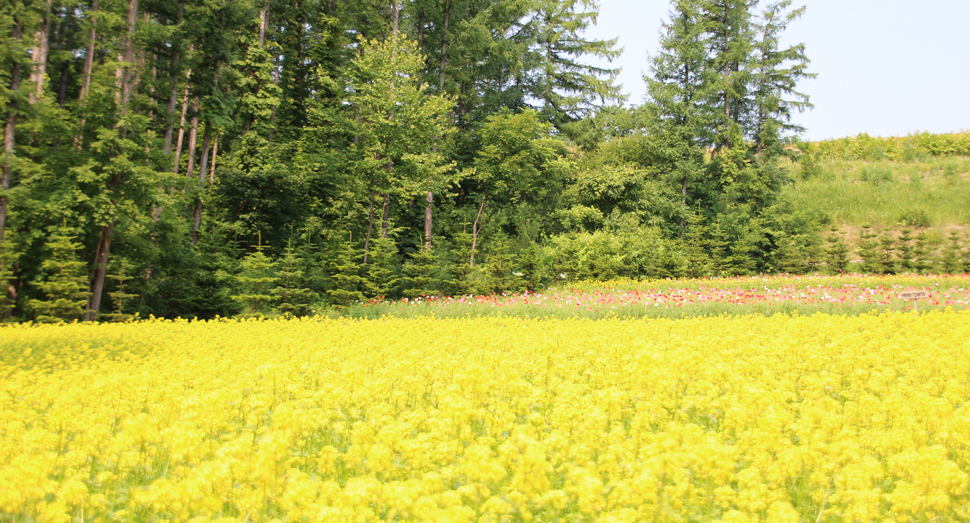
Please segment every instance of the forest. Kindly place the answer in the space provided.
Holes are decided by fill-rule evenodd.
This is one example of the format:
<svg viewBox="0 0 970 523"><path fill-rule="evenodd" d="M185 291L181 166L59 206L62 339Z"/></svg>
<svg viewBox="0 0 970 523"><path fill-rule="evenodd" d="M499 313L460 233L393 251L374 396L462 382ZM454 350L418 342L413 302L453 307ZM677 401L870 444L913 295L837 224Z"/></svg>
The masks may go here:
<svg viewBox="0 0 970 523"><path fill-rule="evenodd" d="M587 0L291 0L4 0L0 6L0 103L5 111L2 189L0 196L0 311L8 321L119 321L139 317L303 316L370 300L525 291L570 281L844 270L848 259L841 238L823 242L825 217L782 196L795 167L811 170L820 147L800 143L792 115L812 107L797 82L812 75L804 45L781 45L785 28L805 11L784 0L761 4L751 0L673 0L659 36L659 51L643 60L648 99L629 106L615 81L617 70L588 64L618 56L618 41L586 39L584 31L597 21L597 4Z"/></svg>

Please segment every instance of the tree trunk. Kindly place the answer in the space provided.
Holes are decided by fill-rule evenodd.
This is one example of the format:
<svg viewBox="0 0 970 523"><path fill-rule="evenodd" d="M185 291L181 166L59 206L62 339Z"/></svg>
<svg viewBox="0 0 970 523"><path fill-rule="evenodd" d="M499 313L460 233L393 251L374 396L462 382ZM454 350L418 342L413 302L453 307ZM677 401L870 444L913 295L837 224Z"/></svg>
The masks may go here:
<svg viewBox="0 0 970 523"><path fill-rule="evenodd" d="M199 96L195 95L193 102L193 116L189 136L189 155L186 175L188 178L192 178L194 174L196 152L198 133L199 120L198 115L200 100Z"/></svg>
<svg viewBox="0 0 970 523"><path fill-rule="evenodd" d="M427 203L425 211L425 239L424 246L425 250L430 250L432 245L431 243L432 237L432 220L433 216L432 212L433 198L433 193L429 190L426 195L426 199Z"/></svg>
<svg viewBox="0 0 970 523"><path fill-rule="evenodd" d="M180 160L184 139L190 87L188 83L188 79L191 75L191 68L187 74L187 82L185 87L181 112L180 121L176 143L176 149L174 157L174 161L173 174L177 175L180 165Z"/></svg>
<svg viewBox="0 0 970 523"><path fill-rule="evenodd" d="M49 40L51 9L51 0L46 0L42 23L35 33L34 38L36 45L32 51L32 59L33 65L30 80L34 85L34 91L30 96L30 103L35 104L42 98L49 50Z"/></svg>
<svg viewBox="0 0 970 523"><path fill-rule="evenodd" d="M208 181L210 186L214 184L215 175L216 161L219 139L219 135L220 134L216 133L214 138L210 169Z"/></svg>
<svg viewBox="0 0 970 523"><path fill-rule="evenodd" d="M388 191L383 194L383 205L381 227L381 237L386 239L388 237L389 229L389 216L390 196Z"/></svg>
<svg viewBox="0 0 970 523"><path fill-rule="evenodd" d="M447 52L450 0L446 0L444 12L443 33L441 51L439 78L439 94L444 94L445 72L445 68L447 64ZM428 191L426 195L425 222L425 239L424 246L425 250L430 250L432 245L431 243L433 220L433 191ZM432 148L433 153L438 151L436 143Z"/></svg>
<svg viewBox="0 0 970 523"><path fill-rule="evenodd" d="M477 239L481 230L480 220L482 220L486 203L487 193L483 197L475 221L473 222L472 237L473 240L470 255L470 267L474 267L474 262L475 250L477 246Z"/></svg>
<svg viewBox="0 0 970 523"><path fill-rule="evenodd" d="M3 165L0 198L0 252L2 252L5 233L8 203L7 191L11 188L12 166L14 158L15 131L18 108L17 98L19 94L21 77L21 66L17 56L15 47L14 57L15 61L12 68L10 89L11 95L8 105L4 136L4 160ZM21 36L21 26L19 20L15 20L12 32L13 45L18 46Z"/></svg>
<svg viewBox="0 0 970 523"><path fill-rule="evenodd" d="M448 29L449 25L450 0L446 0L444 11L443 30L443 34L441 48L441 53L439 69L439 94L443 94L444 90L445 74L445 69L447 62Z"/></svg>
<svg viewBox="0 0 970 523"><path fill-rule="evenodd" d="M392 22L392 36L396 38L399 30L399 4L398 0L392 0L393 19Z"/></svg>
<svg viewBox="0 0 970 523"><path fill-rule="evenodd" d="M71 61L65 60L60 73L58 94L57 99L57 103L59 107L63 107L66 102L67 88L70 77ZM63 43L66 49L74 49L75 32L76 30L73 21L65 23L64 31L67 33Z"/></svg>
<svg viewBox="0 0 970 523"><path fill-rule="evenodd" d="M685 174L682 179L682 207L686 208L687 179ZM684 232L685 219L683 215L680 220L680 237L682 240Z"/></svg>
<svg viewBox="0 0 970 523"><path fill-rule="evenodd" d="M90 298L86 320L90 322L94 320L100 307L101 298L103 293L105 277L106 273L111 242L113 235L114 224L113 222L106 226L102 226L99 236L99 243L96 250L95 267L95 271L92 278L91 287L92 294Z"/></svg>
<svg viewBox="0 0 970 523"><path fill-rule="evenodd" d="M114 218L107 226L102 227L101 241L97 250L98 255L95 261L96 269L91 286L90 311L87 318L89 322L94 320L100 308L114 227ZM135 37L138 7L138 0L129 0L128 32L126 38L126 48L124 58L125 68L121 90L122 105L120 111L122 115L127 113L129 104L133 89L133 64L135 49ZM117 186L121 181L121 176L118 172L112 179L108 187ZM123 125L119 131L122 135L127 131ZM110 202L111 207L117 206L113 198Z"/></svg>
<svg viewBox="0 0 970 523"><path fill-rule="evenodd" d="M138 6L138 0L130 0L129 6L128 27L128 34L126 40L126 48L124 58L124 74L122 86L122 108L123 114L127 113L128 105L130 101L133 90L133 86L135 45L134 37L136 29Z"/></svg>
<svg viewBox="0 0 970 523"><path fill-rule="evenodd" d="M265 37L268 26L269 20L269 5L267 2L262 8L260 12L259 42L260 48L265 48Z"/></svg>
<svg viewBox="0 0 970 523"><path fill-rule="evenodd" d="M368 221L368 225L367 234L365 240L364 248L363 265L366 265L368 261L369 246L374 224L374 208L375 192L373 189L374 181L372 180L369 200Z"/></svg>
<svg viewBox="0 0 970 523"><path fill-rule="evenodd" d="M167 157L171 152L172 143L174 131L175 113L177 105L178 86L177 73L180 54L178 51L174 51L171 63L171 75L172 87L167 107L166 117L168 121L164 137L163 153Z"/></svg>
<svg viewBox="0 0 970 523"><path fill-rule="evenodd" d="M208 161L208 154L212 138L212 127L210 122L206 122L201 153L201 157L199 173L199 182L195 189L201 192L204 181L207 173ZM199 230L201 223L202 207L201 194L197 194L195 200L195 205L193 215L193 226L191 240L193 245L197 243L199 234Z"/></svg>
<svg viewBox="0 0 970 523"><path fill-rule="evenodd" d="M96 16L98 8L98 0L91 0L91 7L88 11L87 15L90 19L90 27L88 35L88 40L83 71L82 84L79 96L80 101L85 100L90 89L90 84L93 66L94 52L94 48L96 37L96 30L97 20Z"/></svg>
<svg viewBox="0 0 970 523"><path fill-rule="evenodd" d="M279 86L281 73L280 68L281 63L279 55L276 55L275 64L273 74L274 84ZM274 129L276 118L276 107L274 106L271 112L270 123L270 129L268 137L268 143L272 143L274 135Z"/></svg>

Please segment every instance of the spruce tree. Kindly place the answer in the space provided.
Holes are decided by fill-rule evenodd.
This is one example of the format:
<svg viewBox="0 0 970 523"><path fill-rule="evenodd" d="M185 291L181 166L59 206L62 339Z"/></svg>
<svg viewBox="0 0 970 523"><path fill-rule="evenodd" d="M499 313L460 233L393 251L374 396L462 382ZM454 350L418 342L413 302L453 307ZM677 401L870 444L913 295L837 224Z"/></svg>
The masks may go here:
<svg viewBox="0 0 970 523"><path fill-rule="evenodd" d="M694 212L687 220L686 244L687 258L687 276L691 278L696 278L709 275L711 271L711 260L707 253L707 248L710 244L710 240L707 239L709 228L704 224L706 217L701 212Z"/></svg>
<svg viewBox="0 0 970 523"><path fill-rule="evenodd" d="M397 260L397 248L394 240L388 237L373 239L370 251L362 287L365 297L370 298L382 299L395 294L400 279L396 271L398 265Z"/></svg>
<svg viewBox="0 0 970 523"><path fill-rule="evenodd" d="M896 272L894 264L896 243L889 232L884 231L878 240L879 246L877 252L877 257L881 274L895 274Z"/></svg>
<svg viewBox="0 0 970 523"><path fill-rule="evenodd" d="M843 238L836 227L831 227L829 236L825 237L828 245L825 251L825 256L826 266L830 274L837 274L844 273L848 264L848 257L850 250Z"/></svg>
<svg viewBox="0 0 970 523"><path fill-rule="evenodd" d="M620 70L583 64L578 58L588 55L610 60L619 56L621 51L615 48L617 40L584 40L582 33L596 21L597 7L594 1L586 0L533 0L534 11L529 24L535 39L529 61L537 65L534 75L532 97L542 102L541 113L544 120L559 127L564 123L577 120L586 116L596 107L606 102L622 102L625 98L614 81Z"/></svg>
<svg viewBox="0 0 970 523"><path fill-rule="evenodd" d="M364 300L364 296L359 289L363 279L360 275L360 265L357 260L357 253L349 236L347 241L341 242L340 247L336 252L334 257L329 264L331 281L333 286L327 292L334 304L346 308L355 302Z"/></svg>
<svg viewBox="0 0 970 523"><path fill-rule="evenodd" d="M896 240L895 250L896 266L897 272L910 272L913 268L913 247L912 243L913 239L911 229L903 228Z"/></svg>
<svg viewBox="0 0 970 523"><path fill-rule="evenodd" d="M694 182L703 178L704 151L698 145L712 142L711 126L712 118L710 108L706 101L710 84L705 68L708 54L700 12L696 0L674 0L669 15L669 20L664 22L661 30L660 51L650 58L650 73L644 77L647 83L648 102L645 106L649 119L653 141L655 162L670 184L677 184L685 213L688 206L688 192ZM684 217L679 224L683 232Z"/></svg>
<svg viewBox="0 0 970 523"><path fill-rule="evenodd" d="M91 294L88 290L88 282L84 271L85 263L77 259L76 251L82 246L75 241L71 230L66 227L60 227L52 233L46 247L50 250L50 256L41 263L41 270L44 275L41 281L35 282L35 286L44 294L45 299L31 300L30 305L36 314L36 321L44 323L50 323L79 320L89 313L87 306Z"/></svg>
<svg viewBox="0 0 970 523"><path fill-rule="evenodd" d="M802 244L797 236L787 234L780 238L776 254L778 262L776 267L779 272L791 274L803 274L808 270L808 266L806 254Z"/></svg>
<svg viewBox="0 0 970 523"><path fill-rule="evenodd" d="M270 291L277 311L285 317L302 317L310 314L312 305L318 295L309 288L302 267L303 261L289 244L283 256L279 261L276 273L277 279L277 286Z"/></svg>
<svg viewBox="0 0 970 523"><path fill-rule="evenodd" d="M471 251L471 245L472 241L471 234L464 232L459 232L454 235L450 242L449 255L447 267L447 277L441 282L443 293L452 296L462 296L471 293L471 285L470 280L472 269L468 262Z"/></svg>
<svg viewBox="0 0 970 523"><path fill-rule="evenodd" d="M791 123L792 111L801 112L812 107L808 96L796 90L798 81L803 78L815 78L815 74L806 72L809 61L805 53L805 44L800 44L780 49L781 36L790 23L802 16L806 7L791 9L792 0L781 0L769 4L756 22L751 63L751 95L753 99L751 133L759 152L766 146L780 145L781 134L788 132L801 133L805 128Z"/></svg>
<svg viewBox="0 0 970 523"><path fill-rule="evenodd" d="M231 295L232 299L245 305L243 316L261 317L270 312L273 299L271 292L274 284L278 279L275 274L275 262L263 253L263 247L259 244L255 250L244 258L241 263L241 272L235 277L239 294Z"/></svg>
<svg viewBox="0 0 970 523"><path fill-rule="evenodd" d="M919 274L923 274L931 271L934 264L930 246L928 242L928 238L925 231L920 231L915 238L912 253L912 267L915 272Z"/></svg>
<svg viewBox="0 0 970 523"><path fill-rule="evenodd" d="M878 255L878 243L876 234L871 231L871 225L865 223L860 230L860 240L857 250L857 254L862 260L862 272L872 274L879 274L883 273L883 268Z"/></svg>
<svg viewBox="0 0 970 523"><path fill-rule="evenodd" d="M115 291L107 293L114 306L114 311L101 315L107 320L113 322L123 322L133 318L134 314L129 314L125 312L125 302L137 297L139 295L125 292L125 283L132 279L131 274L133 268L130 262L125 258L116 258L110 265L115 270L106 277L115 283Z"/></svg>
<svg viewBox="0 0 970 523"><path fill-rule="evenodd" d="M947 240L947 244L942 251L941 260L942 272L949 274L959 274L964 272L964 254L959 236L956 231L950 231Z"/></svg>
<svg viewBox="0 0 970 523"><path fill-rule="evenodd" d="M404 286L403 295L410 299L436 294L434 289L436 280L438 257L433 249L420 249L413 253L410 260L404 264L402 268L404 275Z"/></svg>

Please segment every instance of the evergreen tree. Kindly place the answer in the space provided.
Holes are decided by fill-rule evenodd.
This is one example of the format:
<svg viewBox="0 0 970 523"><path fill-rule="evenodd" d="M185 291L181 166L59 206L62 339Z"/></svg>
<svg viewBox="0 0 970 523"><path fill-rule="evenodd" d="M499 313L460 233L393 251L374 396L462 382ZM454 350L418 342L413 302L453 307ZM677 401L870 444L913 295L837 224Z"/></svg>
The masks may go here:
<svg viewBox="0 0 970 523"><path fill-rule="evenodd" d="M895 262L896 271L901 273L910 272L913 268L913 261L914 255L912 241L912 231L907 228L903 228L896 240L895 251L896 264Z"/></svg>
<svg viewBox="0 0 970 523"><path fill-rule="evenodd" d="M497 235L491 241L486 262L479 267L474 285L476 293L485 295L498 294L508 291L518 291L518 287L514 272L517 272L515 266L516 257L512 249L512 245L507 236L503 235Z"/></svg>
<svg viewBox="0 0 970 523"><path fill-rule="evenodd" d="M919 274L923 274L931 270L934 264L933 263L932 255L927 235L925 231L920 231L916 236L912 252L912 266L915 272Z"/></svg>
<svg viewBox="0 0 970 523"><path fill-rule="evenodd" d="M362 301L364 296L359 289L363 280L359 273L361 267L356 258L356 251L349 236L347 241L341 242L340 249L335 252L335 257L329 262L330 272L330 277L333 287L326 291L335 304L345 308L357 301Z"/></svg>
<svg viewBox="0 0 970 523"><path fill-rule="evenodd" d="M620 55L621 50L615 48L617 40L585 40L581 34L597 20L597 4L592 0L531 0L534 7L529 28L534 35L534 42L530 58L538 65L534 72L532 96L542 102L541 112L543 120L560 127L564 123L582 119L594 108L614 102L622 102L624 98L618 86L613 83L620 70L593 66L582 63L580 59L586 55L612 60Z"/></svg>
<svg viewBox="0 0 970 523"><path fill-rule="evenodd" d="M687 221L687 229L685 242L686 246L688 266L686 276L693 278L697 278L711 274L711 260L707 253L707 248L711 243L708 237L709 229L705 224L706 218L701 212L696 212L691 214Z"/></svg>
<svg viewBox="0 0 970 523"><path fill-rule="evenodd" d="M964 254L959 236L956 231L950 231L947 240L947 245L943 248L941 258L941 265L944 273L951 274L959 274L964 272Z"/></svg>
<svg viewBox="0 0 970 523"><path fill-rule="evenodd" d="M715 146L731 148L740 139L732 134L732 127L737 126L741 131L745 128L750 111L749 92L751 85L751 55L754 42L754 28L752 24L752 0L699 0L700 16L703 21L709 50L708 62L705 68L705 73L709 87L707 100L713 119L713 129L716 134Z"/></svg>
<svg viewBox="0 0 970 523"><path fill-rule="evenodd" d="M437 268L439 260L434 249L420 249L412 254L410 260L404 264L402 268L404 275L404 286L403 295L410 299L436 294L435 288Z"/></svg>
<svg viewBox="0 0 970 523"><path fill-rule="evenodd" d="M132 279L131 272L133 268L128 260L124 258L116 259L118 260L111 264L115 270L115 272L106 276L115 283L115 291L107 293L114 306L114 311L101 315L107 320L113 322L123 322L128 320L134 318L134 314L129 314L125 312L125 302L139 296L125 291L125 283Z"/></svg>
<svg viewBox="0 0 970 523"><path fill-rule="evenodd" d="M247 316L261 317L270 312L273 299L272 290L278 278L275 273L276 263L263 253L263 247L259 244L253 252L242 259L240 272L235 278L239 293L231 296L232 299L241 303L245 306L243 314Z"/></svg>
<svg viewBox="0 0 970 523"><path fill-rule="evenodd" d="M76 252L82 245L75 242L72 231L66 227L60 227L51 233L47 246L51 254L41 265L43 280L35 282L35 286L43 293L44 299L31 300L30 305L36 315L36 321L46 323L81 320L89 313L86 307L91 294L87 289L87 280L84 273L85 263L77 259Z"/></svg>
<svg viewBox="0 0 970 523"><path fill-rule="evenodd" d="M878 250L879 245L877 239L877 235L871 231L871 225L865 223L860 230L860 241L858 245L857 254L862 260L862 272L872 274L882 274L885 270L880 260Z"/></svg>
<svg viewBox="0 0 970 523"><path fill-rule="evenodd" d="M877 257L880 270L879 274L895 274L894 262L895 258L894 252L896 243L892 237L888 232L884 232L878 239L879 247L877 253Z"/></svg>
<svg viewBox="0 0 970 523"><path fill-rule="evenodd" d="M288 245L283 256L279 261L276 273L277 281L277 286L270 291L277 311L286 318L307 316L311 311L311 306L317 298L317 294L309 289L302 267L303 261L292 247Z"/></svg>
<svg viewBox="0 0 970 523"><path fill-rule="evenodd" d="M393 239L389 238L378 238L374 240L366 267L366 275L362 283L362 287L365 297L380 299L392 296L396 293L400 279L397 273L397 247Z"/></svg>
<svg viewBox="0 0 970 523"><path fill-rule="evenodd" d="M688 206L688 189L697 181L703 178L703 151L699 145L712 142L710 109L706 101L710 87L705 70L707 59L707 51L702 22L696 0L675 0L668 20L661 29L660 53L650 58L650 74L645 76L649 101L645 106L651 123L655 162L670 182L679 186L683 211L680 221L682 235Z"/></svg>
<svg viewBox="0 0 970 523"><path fill-rule="evenodd" d="M801 133L805 128L791 123L792 110L801 112L813 107L807 95L797 91L797 82L803 78L815 78L815 74L807 72L808 60L803 43L782 49L779 48L782 34L789 24L803 15L805 7L791 9L791 0L781 0L768 4L755 26L756 35L753 45L751 63L751 93L753 97L752 136L760 153L765 146L780 146L779 140L782 134L788 132Z"/></svg>
<svg viewBox="0 0 970 523"><path fill-rule="evenodd" d="M848 264L848 257L850 250L843 238L839 233L837 227L831 227L829 235L825 238L828 245L825 252L826 265L830 274L837 274L844 273Z"/></svg>
<svg viewBox="0 0 970 523"><path fill-rule="evenodd" d="M454 235L450 245L447 269L448 276L442 281L443 293L452 296L462 296L471 293L470 277L473 269L468 262L471 253L472 235L463 231Z"/></svg>

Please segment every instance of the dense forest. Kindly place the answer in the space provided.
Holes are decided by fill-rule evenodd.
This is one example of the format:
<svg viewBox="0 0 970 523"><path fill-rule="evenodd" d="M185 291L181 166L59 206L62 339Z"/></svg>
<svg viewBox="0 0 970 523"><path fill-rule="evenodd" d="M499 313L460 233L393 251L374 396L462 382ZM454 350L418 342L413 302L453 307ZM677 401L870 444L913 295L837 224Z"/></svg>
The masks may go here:
<svg viewBox="0 0 970 523"><path fill-rule="evenodd" d="M361 0L346 3L330 0L2 0L0 96L5 115L0 227L0 263L5 317L16 320L124 320L134 314L207 318L240 314L305 314L369 299L527 290L557 281L745 274L810 268L803 253L816 242L822 221L779 198L794 155L792 113L812 107L796 83L811 75L804 47L779 45L786 26L803 12L785 0L760 6L753 0L674 0L660 35L660 50L645 63L648 98L641 106L625 106L614 70L586 64L619 55L618 42L586 39L583 31L596 22L597 6L592 0Z"/></svg>

